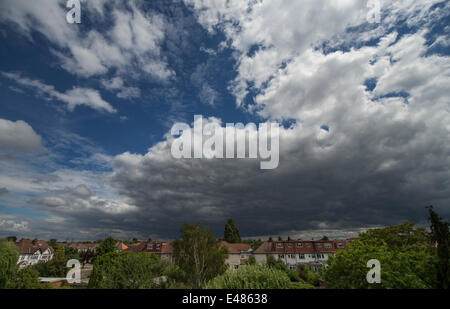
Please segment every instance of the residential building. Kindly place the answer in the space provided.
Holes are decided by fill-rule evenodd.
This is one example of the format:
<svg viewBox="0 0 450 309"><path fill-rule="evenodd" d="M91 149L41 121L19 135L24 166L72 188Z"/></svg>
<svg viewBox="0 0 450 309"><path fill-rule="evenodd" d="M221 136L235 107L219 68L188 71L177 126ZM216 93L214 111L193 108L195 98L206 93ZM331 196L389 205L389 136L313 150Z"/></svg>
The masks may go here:
<svg viewBox="0 0 450 309"><path fill-rule="evenodd" d="M243 265L245 265L248 259L252 254L252 250L249 244L239 243L229 243L225 241L221 241L219 245L226 247L228 250L228 257L226 260L226 264L228 264L231 269L237 269Z"/></svg>
<svg viewBox="0 0 450 309"><path fill-rule="evenodd" d="M36 239L32 240L28 239L22 239L14 244L18 247L19 257L17 263L20 269L22 268L42 262L50 261L53 257L54 252L53 248L48 245L46 241Z"/></svg>
<svg viewBox="0 0 450 309"><path fill-rule="evenodd" d="M124 251L139 252L145 252L152 253L158 255L161 259L170 260L172 259L173 249L171 242L165 241L154 241L150 239L148 241L132 244Z"/></svg>
<svg viewBox="0 0 450 309"><path fill-rule="evenodd" d="M324 236L321 240L301 240L303 239L294 240L290 239L273 241L272 239L263 243L260 247L256 249L253 253L258 264L266 263L268 256L272 255L275 259L283 261L289 268L294 269L303 264L308 264L314 268L318 266L327 266L327 263L329 256L334 255L336 251L345 249L347 244L350 240L331 240Z"/></svg>

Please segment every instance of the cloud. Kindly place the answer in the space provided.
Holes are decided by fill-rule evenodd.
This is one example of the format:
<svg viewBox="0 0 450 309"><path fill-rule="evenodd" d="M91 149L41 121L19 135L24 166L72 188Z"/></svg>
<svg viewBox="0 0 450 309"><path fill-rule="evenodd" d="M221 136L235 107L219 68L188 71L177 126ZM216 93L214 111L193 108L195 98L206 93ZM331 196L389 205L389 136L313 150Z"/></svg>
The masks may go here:
<svg viewBox="0 0 450 309"><path fill-rule="evenodd" d="M27 232L29 231L28 224L30 224L26 221L16 222L12 220L0 220L0 230L4 231L20 233Z"/></svg>
<svg viewBox="0 0 450 309"><path fill-rule="evenodd" d="M117 91L117 97L122 99L135 98L140 97L141 92L139 88L133 87L128 87L124 86L124 83L121 77L115 77L110 80L102 80L102 85L107 89L111 91Z"/></svg>
<svg viewBox="0 0 450 309"><path fill-rule="evenodd" d="M1 75L14 81L18 84L26 87L30 87L36 90L40 94L50 99L65 102L69 111L73 111L78 106L87 106L95 110L111 113L116 113L116 110L107 102L103 100L99 92L96 90L88 88L83 88L75 87L64 92L60 92L55 89L54 86L48 85L38 80L34 80L24 77L17 73L5 72L1 72Z"/></svg>
<svg viewBox="0 0 450 309"><path fill-rule="evenodd" d="M0 21L15 25L15 30L32 41L34 33L40 33L51 43L50 50L59 58L61 66L69 72L85 77L104 75L112 71L128 77L147 76L156 80L166 81L175 75L168 67L167 61L161 55L161 47L165 38L166 21L162 15L152 11L144 12L134 3L124 5L119 1L95 1L95 5L88 1L82 5L83 12L82 23L87 20L83 17L91 15L98 23L106 27L95 27L85 33L80 27L67 23L65 19L66 14L65 1L51 0L45 0L36 5L32 5L26 0L5 0L0 3ZM101 32L96 29L109 29ZM108 2L108 9L104 8ZM106 20L106 13L110 14Z"/></svg>
<svg viewBox="0 0 450 309"><path fill-rule="evenodd" d="M9 190L5 187L1 187L3 188L0 188L0 196L3 195L7 194L8 192L9 194Z"/></svg>
<svg viewBox="0 0 450 309"><path fill-rule="evenodd" d="M40 135L37 134L30 125L25 122L21 120L15 121L15 122L0 118L0 153L31 152L36 152L43 151L44 149Z"/></svg>
<svg viewBox="0 0 450 309"><path fill-rule="evenodd" d="M106 199L96 196L83 184L76 186L76 187L50 191L37 198L30 200L30 203L40 206L53 214L64 215L84 216L88 215L93 216L101 216L104 220L106 215L110 214L114 215L126 212L133 212L135 208L124 201L119 199Z"/></svg>

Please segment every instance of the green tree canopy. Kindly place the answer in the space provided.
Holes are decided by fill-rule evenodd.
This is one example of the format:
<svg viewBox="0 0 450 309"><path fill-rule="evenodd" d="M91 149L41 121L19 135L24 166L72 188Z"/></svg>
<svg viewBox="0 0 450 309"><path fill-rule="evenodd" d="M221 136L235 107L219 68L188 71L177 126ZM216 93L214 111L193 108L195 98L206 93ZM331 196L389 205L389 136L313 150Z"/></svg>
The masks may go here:
<svg viewBox="0 0 450 309"><path fill-rule="evenodd" d="M100 245L96 248L94 260L99 256L101 256L116 251L116 240L111 237L107 237L107 238L101 241L100 240Z"/></svg>
<svg viewBox="0 0 450 309"><path fill-rule="evenodd" d="M19 254L17 249L15 245L11 242L4 239L0 239L0 288L5 288L8 282L15 276L17 269L16 265L18 258Z"/></svg>
<svg viewBox="0 0 450 309"><path fill-rule="evenodd" d="M11 289L36 289L45 288L47 285L39 283L39 274L36 270L31 267L27 267L18 271L14 278L8 281L6 288Z"/></svg>
<svg viewBox="0 0 450 309"><path fill-rule="evenodd" d="M93 270L89 282L89 288L98 289L149 289L158 287L158 283L155 278L162 276L165 268L158 256L144 252L137 253L129 252L111 252L97 257L93 265Z"/></svg>
<svg viewBox="0 0 450 309"><path fill-rule="evenodd" d="M207 282L218 275L224 273L226 269L225 260L227 257L227 249L219 244L209 229L203 229L199 223L193 225L185 224L181 232L181 239L175 240L172 244L174 248L174 261L186 276L184 279L185 283L195 288L201 288Z"/></svg>
<svg viewBox="0 0 450 309"><path fill-rule="evenodd" d="M450 276L450 269L449 265L450 261L450 241L449 222L443 221L433 209L433 205L428 207L429 212L430 230L431 228L430 238L432 242L437 244L437 256L436 260L437 278L437 288L448 289L450 288L450 284L449 280Z"/></svg>
<svg viewBox="0 0 450 309"><path fill-rule="evenodd" d="M241 241L240 233L238 229L233 220L234 219L228 219L225 225L224 234L224 240L230 243L240 243Z"/></svg>
<svg viewBox="0 0 450 309"><path fill-rule="evenodd" d="M291 287L291 283L286 273L280 270L263 265L248 265L237 270L231 270L209 281L205 288L210 289L287 289Z"/></svg>
<svg viewBox="0 0 450 309"><path fill-rule="evenodd" d="M330 256L329 265L325 272L325 285L330 288L358 288L362 289L371 288L435 288L435 270L430 246L426 241L426 231L422 229L414 229L412 223L408 222L397 226L371 230L361 234L359 238L349 244L345 250L338 251L335 256ZM368 284L366 277L368 271L367 262L372 259L377 259L381 265L381 283Z"/></svg>

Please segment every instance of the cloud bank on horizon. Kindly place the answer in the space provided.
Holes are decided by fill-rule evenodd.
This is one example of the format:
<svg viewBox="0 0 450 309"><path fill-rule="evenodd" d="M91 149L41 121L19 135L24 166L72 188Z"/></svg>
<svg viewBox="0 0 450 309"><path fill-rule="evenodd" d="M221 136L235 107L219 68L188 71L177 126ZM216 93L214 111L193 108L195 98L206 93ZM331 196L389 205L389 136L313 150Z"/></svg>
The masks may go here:
<svg viewBox="0 0 450 309"><path fill-rule="evenodd" d="M82 1L82 24L67 24L65 0L40 0L36 5L24 0L5 0L0 3L0 34L2 38L0 75L0 236L12 235L65 239L96 239L109 235L123 238L138 237L169 238L177 236L182 223L202 221L219 236L226 218L234 218L244 236L288 234L350 236L367 227L394 224L409 220L421 223L426 219L424 206L434 204L443 217L450 216L450 48L449 1L431 0L382 1L380 23L367 22L368 7L365 1L356 0L286 1L211 1L195 0L173 1ZM222 159L202 160L175 159L170 155L171 142L170 128L175 121L192 122L195 114L202 114L208 123L281 121L279 167L274 170L259 170L259 161Z"/></svg>

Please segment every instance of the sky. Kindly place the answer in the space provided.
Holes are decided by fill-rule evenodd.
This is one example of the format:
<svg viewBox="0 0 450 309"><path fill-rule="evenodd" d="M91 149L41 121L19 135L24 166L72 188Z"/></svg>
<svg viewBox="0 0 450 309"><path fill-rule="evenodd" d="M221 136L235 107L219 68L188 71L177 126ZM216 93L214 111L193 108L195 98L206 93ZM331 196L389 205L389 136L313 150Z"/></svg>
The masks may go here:
<svg viewBox="0 0 450 309"><path fill-rule="evenodd" d="M353 236L366 228L396 224L409 220L426 225L426 205L433 205L443 218L450 217L450 2L438 0L383 0L373 16L373 1L349 0L265 1L222 0L81 1L81 23L67 23L66 0L2 0L0 9L0 236L55 238L62 240L93 240L109 236L125 239L137 238L170 239L178 236L183 223L201 222L218 236L222 236L225 220L233 217L243 236L288 235L309 238L322 236L341 237ZM175 138L169 132L175 122L193 123L195 115L201 115L207 124L280 122L280 160L276 170L260 170L258 161L247 159L175 159L169 150Z"/></svg>

